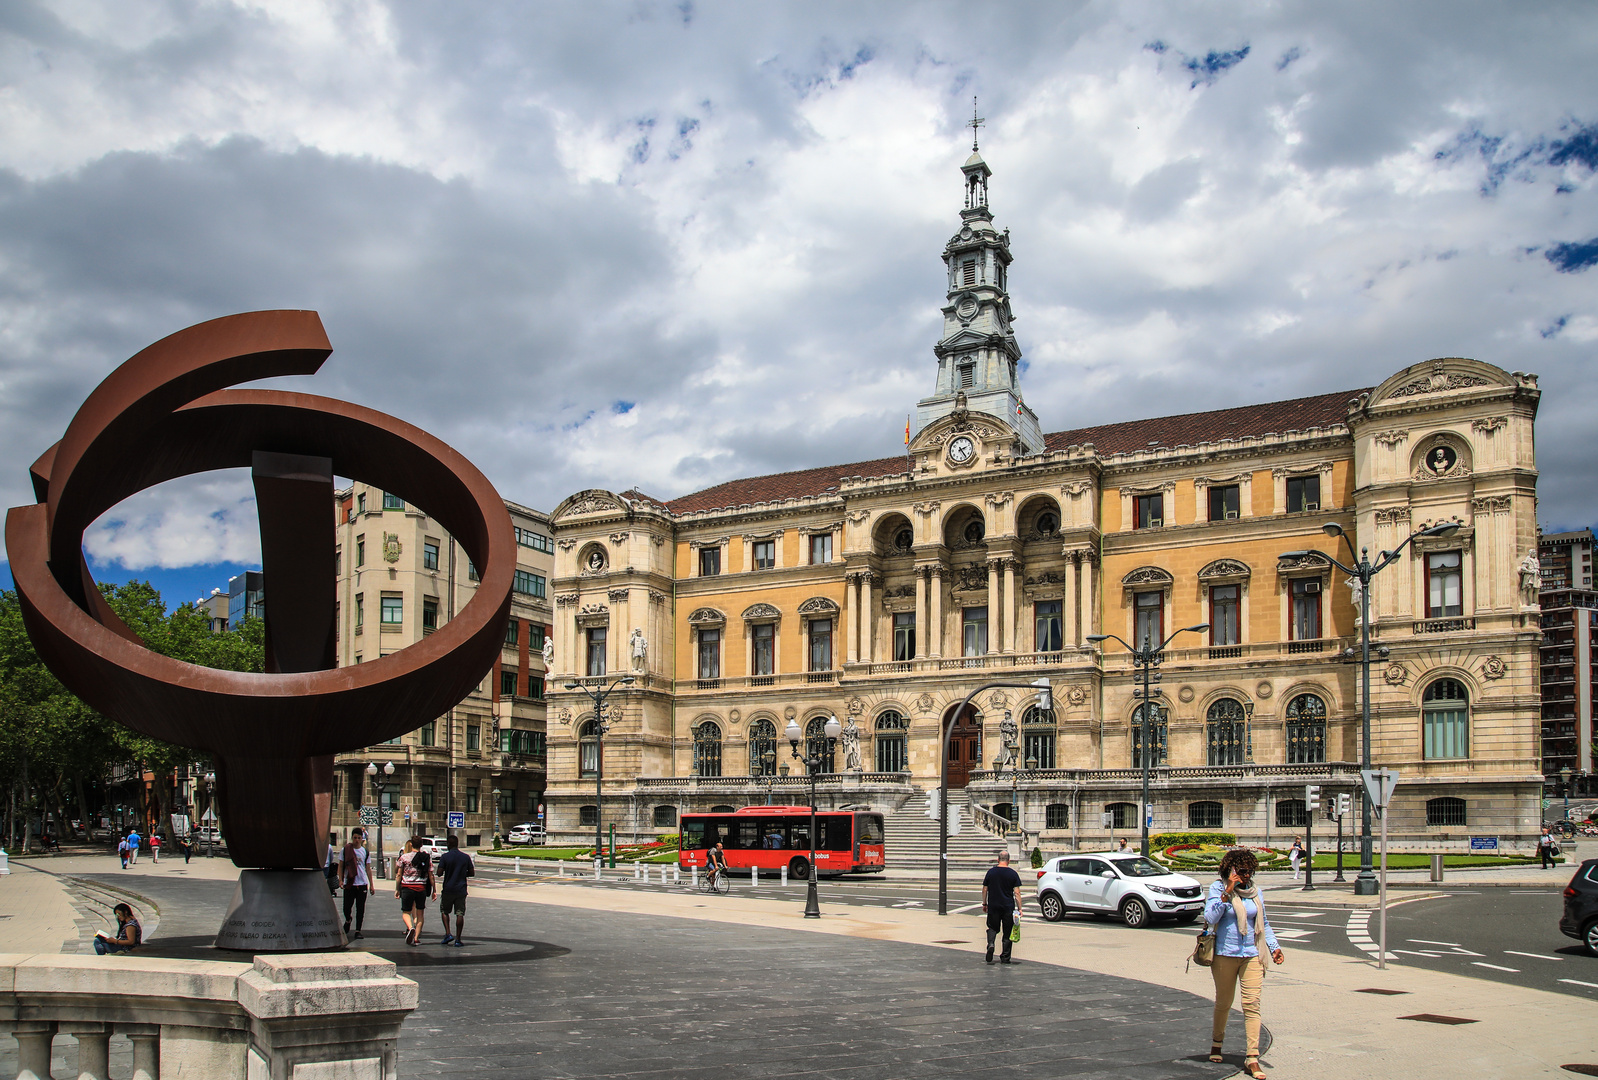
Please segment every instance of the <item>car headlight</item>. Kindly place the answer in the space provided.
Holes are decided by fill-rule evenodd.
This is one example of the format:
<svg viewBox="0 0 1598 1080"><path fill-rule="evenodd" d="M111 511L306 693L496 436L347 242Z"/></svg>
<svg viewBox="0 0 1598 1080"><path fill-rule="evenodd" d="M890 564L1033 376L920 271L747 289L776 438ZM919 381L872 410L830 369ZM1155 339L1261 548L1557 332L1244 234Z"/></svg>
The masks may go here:
<svg viewBox="0 0 1598 1080"><path fill-rule="evenodd" d="M1157 885L1149 884L1144 887L1153 892L1169 896L1175 896L1174 890Z"/></svg>

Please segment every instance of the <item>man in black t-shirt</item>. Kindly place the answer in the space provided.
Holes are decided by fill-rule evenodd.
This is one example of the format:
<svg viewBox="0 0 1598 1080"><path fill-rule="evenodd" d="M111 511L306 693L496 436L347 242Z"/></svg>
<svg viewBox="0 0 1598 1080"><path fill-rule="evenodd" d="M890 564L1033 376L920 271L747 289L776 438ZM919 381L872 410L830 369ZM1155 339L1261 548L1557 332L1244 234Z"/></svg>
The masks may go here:
<svg viewBox="0 0 1598 1080"><path fill-rule="evenodd" d="M438 874L442 881L440 896L440 910L444 923L445 935L442 943L447 946L464 947L462 937L467 891L467 877L476 876L473 861L467 854L459 850L458 836L451 834L447 840L447 851L438 861ZM455 930L452 936L449 931L448 918L453 910L455 914Z"/></svg>
<svg viewBox="0 0 1598 1080"><path fill-rule="evenodd" d="M982 906L987 915L987 939L986 962L991 964L994 959L995 934L1001 935L1003 943L1000 963L1010 964L1013 944L1010 937L1015 919L1020 918L1020 877L1009 865L1010 853L1006 849L997 855L997 865L987 871L982 888Z"/></svg>

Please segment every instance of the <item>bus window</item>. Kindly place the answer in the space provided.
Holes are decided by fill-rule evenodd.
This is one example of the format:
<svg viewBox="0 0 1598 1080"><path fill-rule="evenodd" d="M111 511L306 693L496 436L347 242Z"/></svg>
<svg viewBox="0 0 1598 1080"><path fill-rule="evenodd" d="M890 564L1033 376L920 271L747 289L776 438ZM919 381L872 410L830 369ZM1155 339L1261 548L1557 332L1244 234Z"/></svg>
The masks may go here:
<svg viewBox="0 0 1598 1080"><path fill-rule="evenodd" d="M818 832L822 839L821 848L830 851L851 851L853 847L853 825L852 816L841 815L829 817L818 822Z"/></svg>
<svg viewBox="0 0 1598 1080"><path fill-rule="evenodd" d="M791 835L790 848L797 850L808 850L810 846L809 820L806 818L791 825Z"/></svg>
<svg viewBox="0 0 1598 1080"><path fill-rule="evenodd" d="M766 825L763 831L762 848L780 850L787 847L784 836L783 826L777 822L773 822Z"/></svg>
<svg viewBox="0 0 1598 1080"><path fill-rule="evenodd" d="M731 848L756 849L761 846L760 824L752 820L742 820L729 823L727 847Z"/></svg>
<svg viewBox="0 0 1598 1080"><path fill-rule="evenodd" d="M865 844L882 844L884 840L883 820L881 816L863 814L856 817L859 842Z"/></svg>
<svg viewBox="0 0 1598 1080"><path fill-rule="evenodd" d="M708 847L705 838L705 821L691 819L683 822L682 831L681 847L685 850L701 850Z"/></svg>

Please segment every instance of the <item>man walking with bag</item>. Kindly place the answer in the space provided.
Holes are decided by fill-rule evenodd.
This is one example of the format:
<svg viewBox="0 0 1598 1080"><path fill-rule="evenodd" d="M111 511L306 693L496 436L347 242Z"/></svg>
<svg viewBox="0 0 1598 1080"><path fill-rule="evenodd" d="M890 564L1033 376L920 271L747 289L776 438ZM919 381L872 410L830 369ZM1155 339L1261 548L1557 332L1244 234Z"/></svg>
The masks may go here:
<svg viewBox="0 0 1598 1080"><path fill-rule="evenodd" d="M987 871L982 887L982 905L987 917L987 937L986 962L991 964L994 960L995 935L1002 935L1003 944L1000 963L1010 964L1013 944L1012 933L1021 914L1020 877L1009 865L1010 856L1008 850L998 852L997 864Z"/></svg>
<svg viewBox="0 0 1598 1080"><path fill-rule="evenodd" d="M340 863L342 882L344 890L343 907L343 930L348 939L363 937L362 931L366 901L370 887L369 866L369 853L364 845L365 837L363 828L357 827L352 830L349 841L343 849ZM354 931L351 935L352 909L354 918Z"/></svg>

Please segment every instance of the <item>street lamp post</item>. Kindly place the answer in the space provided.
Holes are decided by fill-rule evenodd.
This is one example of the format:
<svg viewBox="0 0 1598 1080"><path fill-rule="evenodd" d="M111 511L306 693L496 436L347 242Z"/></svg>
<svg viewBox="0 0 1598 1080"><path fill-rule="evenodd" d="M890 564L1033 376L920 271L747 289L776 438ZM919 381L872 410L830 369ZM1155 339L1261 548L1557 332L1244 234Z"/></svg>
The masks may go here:
<svg viewBox="0 0 1598 1080"><path fill-rule="evenodd" d="M775 749L768 748L759 756L766 776L767 796L767 806L773 805L773 785L775 777L775 771L776 753Z"/></svg>
<svg viewBox="0 0 1598 1080"><path fill-rule="evenodd" d="M1092 643L1115 639L1132 654L1134 667L1141 670L1142 678L1140 715L1142 791L1142 802L1140 807L1141 829L1141 854L1146 857L1150 855L1150 777L1151 745L1150 714L1154 707L1151 695L1151 669L1161 663L1163 650L1178 634L1185 632L1201 633L1209 629L1209 624L1205 623L1176 630L1158 645L1154 645L1151 638L1146 638L1143 648L1135 648L1116 635L1088 635L1085 640Z"/></svg>
<svg viewBox="0 0 1598 1080"><path fill-rule="evenodd" d="M383 781L394 774L395 767L390 760L381 769L373 762L369 763L365 771L372 780L376 807L377 822L376 827L378 840L377 849L377 877L385 876L385 865L383 855L384 838L383 831Z"/></svg>
<svg viewBox="0 0 1598 1080"><path fill-rule="evenodd" d="M1460 528L1458 522L1443 522L1411 534L1393 550L1378 552L1375 562L1370 559L1367 546L1362 548L1353 566L1345 565L1326 552L1315 552L1360 583L1361 651L1361 766L1364 771L1371 770L1370 585L1375 575L1396 561L1406 546L1416 539L1450 536ZM1354 895L1374 895L1380 890L1373 868L1372 806L1362 784L1361 799L1361 822L1360 871L1355 882ZM1328 536L1341 537L1353 556L1353 544L1344 529L1337 522L1327 522L1321 527ZM1285 552L1281 557L1303 556L1309 552Z"/></svg>
<svg viewBox="0 0 1598 1080"><path fill-rule="evenodd" d="M799 741L803 734L796 720L790 720L785 729L785 736L789 739L792 756L805 764L809 778L810 796L810 860L807 876L807 889L804 918L820 918L817 885L816 844L816 779L820 767L831 760L837 739L842 729L835 716L830 716L824 727L824 742L812 753L808 744L804 756L799 753Z"/></svg>
<svg viewBox="0 0 1598 1080"><path fill-rule="evenodd" d="M995 681L979 685L968 693L958 708L949 713L942 726L940 745L939 831L940 839L938 915L947 915L948 767L949 741L954 723L964 714L977 694L993 688L1014 688L1038 691L1038 708L1046 712L1052 710L1052 687L1046 676L1031 682L1009 681Z"/></svg>
<svg viewBox="0 0 1598 1080"><path fill-rule="evenodd" d="M1572 770L1567 766L1560 769L1559 774L1562 782L1564 797L1564 820L1568 821L1570 817L1569 802Z"/></svg>
<svg viewBox="0 0 1598 1080"><path fill-rule="evenodd" d="M502 792L498 786L494 786L491 790L491 796L494 800L494 838L497 844L500 834L500 804Z"/></svg>
<svg viewBox="0 0 1598 1080"><path fill-rule="evenodd" d="M635 681L635 676L627 675L598 686L587 686L574 681L563 684L566 691L579 690L591 698L594 708L596 803L595 828L596 843L594 853L596 862L602 858L603 840L602 790L603 772L603 736L607 733L609 725L605 709L605 703L610 694L620 685L632 685ZM612 866L614 863L614 852L612 852Z"/></svg>
<svg viewBox="0 0 1598 1080"><path fill-rule="evenodd" d="M205 775L205 781L207 793L207 811L211 817L212 825L204 826L206 830L207 850L206 854L208 858L214 857L214 849L217 824L220 820L215 813L215 804L214 791L216 779L215 771L208 771Z"/></svg>

